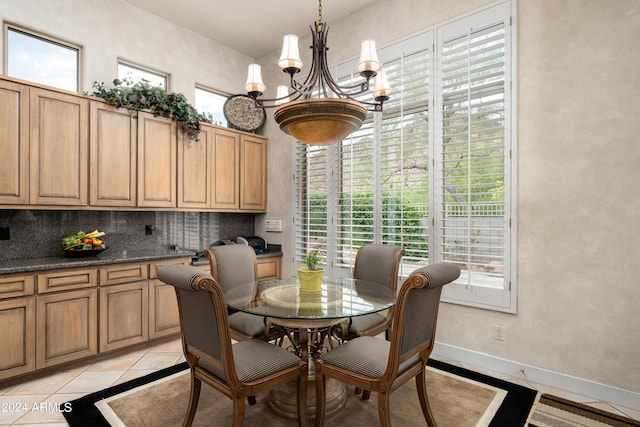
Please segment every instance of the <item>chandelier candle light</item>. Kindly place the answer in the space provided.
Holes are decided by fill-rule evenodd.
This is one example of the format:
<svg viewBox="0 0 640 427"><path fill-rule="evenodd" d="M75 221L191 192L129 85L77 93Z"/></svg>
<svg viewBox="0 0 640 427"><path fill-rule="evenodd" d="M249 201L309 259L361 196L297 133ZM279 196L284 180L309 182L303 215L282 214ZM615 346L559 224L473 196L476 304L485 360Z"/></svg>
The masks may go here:
<svg viewBox="0 0 640 427"><path fill-rule="evenodd" d="M284 132L309 145L327 145L340 140L359 128L366 117L368 111L382 111L383 104L389 97L391 90L385 73L382 69L373 39L362 41L358 71L365 81L348 87L339 85L330 74L327 59L327 37L328 27L322 21L322 0L319 0L318 19L311 28L313 43L311 47L313 52L310 70L304 79L295 80L294 76L301 71L303 65L298 48L298 36L289 34L284 36L282 51L278 64L290 77L290 87L278 85L275 99L258 99L266 89L262 79L260 64L250 64L245 88L249 96L253 98L257 107L275 108L274 118ZM373 102L356 101L354 97L369 91L371 79L374 79Z"/></svg>

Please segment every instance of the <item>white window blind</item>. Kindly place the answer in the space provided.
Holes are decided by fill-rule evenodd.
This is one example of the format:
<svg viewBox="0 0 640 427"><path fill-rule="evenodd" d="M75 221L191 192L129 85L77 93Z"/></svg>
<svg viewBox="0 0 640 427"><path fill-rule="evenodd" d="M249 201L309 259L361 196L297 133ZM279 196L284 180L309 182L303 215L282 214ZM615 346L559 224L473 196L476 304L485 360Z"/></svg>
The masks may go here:
<svg viewBox="0 0 640 427"><path fill-rule="evenodd" d="M513 216L512 188L515 176L513 169L512 107L510 86L512 79L510 1L481 11L385 47L378 52L394 93L381 114L370 114L361 129L339 143L319 148L296 144L296 166L295 261L299 261L307 250L320 247L329 262L327 276L350 276L358 248L368 243L382 243L402 247L406 251L400 274L405 277L418 267L436 262L454 262L463 270L460 279L444 288L442 300L506 311L515 311ZM342 83L355 84L362 80L355 72L356 59L335 66Z"/></svg>
<svg viewBox="0 0 640 427"><path fill-rule="evenodd" d="M439 31L439 47L438 64L440 97L438 102L440 119L441 141L436 152L438 176L435 186L438 190L436 227L438 261L457 263L463 272L455 285L448 286L443 295L444 300L462 300L484 306L510 308L509 271L504 259L509 249L509 221L507 176L509 171L509 137L506 122L509 112L505 105L510 80L506 45L509 22L504 7L498 6L442 27Z"/></svg>
<svg viewBox="0 0 640 427"><path fill-rule="evenodd" d="M310 146L297 142L295 146L295 156L296 160L295 171L295 208L294 219L295 223L294 244L294 259L296 263L300 262L309 251L320 248L324 260L327 253L327 245L328 215L327 211L329 187L328 175L330 170L328 157L329 151L326 146Z"/></svg>

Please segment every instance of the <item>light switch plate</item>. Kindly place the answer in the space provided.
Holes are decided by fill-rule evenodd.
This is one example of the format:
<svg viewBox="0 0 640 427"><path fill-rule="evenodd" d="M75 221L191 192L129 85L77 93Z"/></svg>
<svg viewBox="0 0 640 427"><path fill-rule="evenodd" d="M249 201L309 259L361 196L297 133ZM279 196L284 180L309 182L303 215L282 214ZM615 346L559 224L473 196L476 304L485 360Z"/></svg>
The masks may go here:
<svg viewBox="0 0 640 427"><path fill-rule="evenodd" d="M270 232L282 232L282 220L266 220L265 223L265 231Z"/></svg>

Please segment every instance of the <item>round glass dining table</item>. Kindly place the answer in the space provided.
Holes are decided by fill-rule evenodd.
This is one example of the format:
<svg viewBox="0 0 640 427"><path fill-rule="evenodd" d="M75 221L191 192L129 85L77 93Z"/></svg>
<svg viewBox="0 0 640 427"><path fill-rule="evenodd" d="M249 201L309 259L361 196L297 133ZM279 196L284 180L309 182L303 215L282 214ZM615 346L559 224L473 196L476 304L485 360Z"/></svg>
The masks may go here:
<svg viewBox="0 0 640 427"><path fill-rule="evenodd" d="M333 348L336 343L334 332L337 327L348 328L348 318L382 311L394 306L397 297L390 287L373 282L349 278L330 280L323 278L320 291L308 291L301 289L297 278L286 279L267 279L235 287L225 292L225 299L230 308L252 314L267 317L267 323L279 329L282 337L286 336L291 344L291 349L307 362L312 355L309 371L312 375L313 360L323 352ZM270 405L275 412L288 418L296 418L295 389L284 390L280 388L272 390L270 394ZM346 398L343 384L327 382L325 413L329 416L343 406ZM309 410L315 411L315 389L310 386L307 404Z"/></svg>

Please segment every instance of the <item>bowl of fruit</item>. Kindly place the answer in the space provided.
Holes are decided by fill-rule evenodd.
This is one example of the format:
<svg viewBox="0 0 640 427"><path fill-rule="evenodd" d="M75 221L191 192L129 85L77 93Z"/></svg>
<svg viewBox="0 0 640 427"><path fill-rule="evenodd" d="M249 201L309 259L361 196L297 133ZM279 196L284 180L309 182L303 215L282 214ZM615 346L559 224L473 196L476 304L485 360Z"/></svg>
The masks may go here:
<svg viewBox="0 0 640 427"><path fill-rule="evenodd" d="M61 242L62 248L65 254L72 257L94 256L109 248L101 238L106 234L103 232L99 232L97 229L89 233L81 231L73 235L63 238Z"/></svg>

